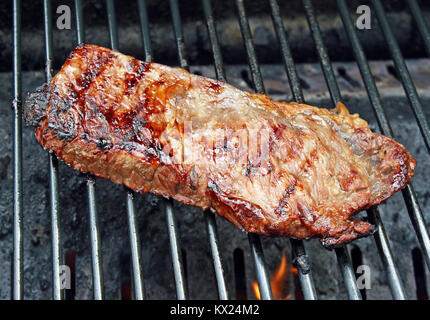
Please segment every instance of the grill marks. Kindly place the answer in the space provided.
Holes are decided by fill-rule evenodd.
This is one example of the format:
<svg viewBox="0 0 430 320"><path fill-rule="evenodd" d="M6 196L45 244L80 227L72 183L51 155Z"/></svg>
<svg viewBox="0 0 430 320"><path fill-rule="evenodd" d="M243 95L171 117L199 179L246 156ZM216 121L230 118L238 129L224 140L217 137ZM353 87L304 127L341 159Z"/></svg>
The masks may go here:
<svg viewBox="0 0 430 320"><path fill-rule="evenodd" d="M108 121L111 125L114 124L120 134L120 138L125 142L134 142L141 143L144 139L142 136L142 130L148 122L146 116L146 97L140 97L135 91L136 86L142 79L145 74L150 71L151 65L148 63L131 58L126 67L127 73L125 74L124 85L124 90L122 96L122 102L125 97L128 97L138 106L128 112L119 115L114 113L114 109L108 116Z"/></svg>
<svg viewBox="0 0 430 320"><path fill-rule="evenodd" d="M279 202L277 208L276 207L275 212L277 215L281 215L287 211L287 209L286 207L289 199L292 194L293 196L296 187L297 181L297 179L295 179L293 183L291 183L287 189L286 189L284 194L280 201Z"/></svg>
<svg viewBox="0 0 430 320"><path fill-rule="evenodd" d="M81 76L75 79L70 79L70 82L61 86L54 84L50 86L50 103L51 109L49 113L50 121L47 128L54 130L60 140L69 141L77 137L78 132L78 124L85 128L87 127L87 115L90 114L94 118L100 113L99 106L94 103L93 99L91 99L94 80L102 74L114 60L115 55L113 53L101 51L97 52L91 51L86 46L81 45L70 55L66 62L66 65L72 63L76 64L75 60L78 55L81 61L78 67L82 67ZM106 131L104 135L95 141L96 145L105 150L110 143ZM87 136L87 132L82 133ZM73 106L73 110L69 109Z"/></svg>
<svg viewBox="0 0 430 320"><path fill-rule="evenodd" d="M80 55L84 66L88 66L83 70L82 75L76 81L76 85L70 89L70 97L76 97L75 102L78 109L84 110L84 112L89 118L100 117L105 119L108 125L104 130L100 130L98 138L94 141L98 148L106 153L113 145L112 137L109 137L109 132L114 133L122 147L130 150L136 148L129 142L140 142L139 131L146 122L146 120L139 117L140 109L134 109L124 113L118 112L117 107L122 103L124 96L131 96L136 86L142 78L150 69L150 63L142 62L132 57L126 66L127 73L124 82L124 88L123 93L120 97L107 95L103 97L97 92L100 90L108 94L110 93L105 86L111 81L110 77L105 76L104 72L116 64L122 64L114 53L107 51L94 51L85 47L78 50L73 56ZM98 101L102 101L103 105L99 105L95 103L93 97L99 97ZM96 88L95 85L97 79L100 84ZM141 110L144 106L140 102ZM138 96L135 100L140 100Z"/></svg>
<svg viewBox="0 0 430 320"><path fill-rule="evenodd" d="M82 76L76 80L76 85L75 89L78 95L83 96L89 89L95 78L102 74L109 64L115 57L112 53L98 52L94 54L85 50L82 56L84 61L90 62L86 64L87 68L82 72Z"/></svg>
<svg viewBox="0 0 430 320"><path fill-rule="evenodd" d="M124 81L125 87L124 95L130 95L133 90L138 82L142 79L143 75L149 71L150 69L150 63L145 62L132 58L127 66L127 70L129 70L132 72L127 73L126 77Z"/></svg>

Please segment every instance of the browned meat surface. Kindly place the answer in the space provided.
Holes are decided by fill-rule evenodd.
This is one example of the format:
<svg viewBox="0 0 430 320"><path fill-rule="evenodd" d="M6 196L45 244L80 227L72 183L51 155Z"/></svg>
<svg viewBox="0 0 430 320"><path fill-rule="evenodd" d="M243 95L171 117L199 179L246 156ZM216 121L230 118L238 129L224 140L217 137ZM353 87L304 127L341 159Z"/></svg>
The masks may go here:
<svg viewBox="0 0 430 320"><path fill-rule="evenodd" d="M80 45L70 55L59 72L48 85L43 86L29 96L24 107L25 119L34 126L37 140L45 149L53 151L58 157L75 169L108 179L142 193L150 192L205 209L211 209L244 230L266 235L275 235L299 238L319 237L326 246L335 246L368 234L373 230L368 222L350 219L355 213L385 200L408 183L413 175L415 161L402 145L382 135L371 132L367 123L356 115L351 115L341 103L335 111L302 104L276 102L263 95L247 93L221 82L191 74L181 69L143 62L111 50L92 45Z"/></svg>

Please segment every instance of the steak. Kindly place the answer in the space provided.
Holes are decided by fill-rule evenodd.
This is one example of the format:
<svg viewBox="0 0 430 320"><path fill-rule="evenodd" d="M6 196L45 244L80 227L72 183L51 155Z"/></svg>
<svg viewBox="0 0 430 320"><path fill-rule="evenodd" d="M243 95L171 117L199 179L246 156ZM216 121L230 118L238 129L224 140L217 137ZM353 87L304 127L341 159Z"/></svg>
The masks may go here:
<svg viewBox="0 0 430 320"><path fill-rule="evenodd" d="M45 84L29 95L24 106L24 117L27 123L35 127L35 135L40 145L77 170L107 179L141 193L151 192L190 205L212 210L247 232L304 239L318 237L325 246L334 247L372 232L373 226L365 221L350 219L360 211L380 203L405 186L414 174L415 161L402 145L389 138L371 131L367 123L356 114L350 114L342 103L332 110L302 104L273 101L264 95L248 93L222 82L192 74L182 69L146 62L94 45L81 44L73 50L59 72L49 84Z"/></svg>

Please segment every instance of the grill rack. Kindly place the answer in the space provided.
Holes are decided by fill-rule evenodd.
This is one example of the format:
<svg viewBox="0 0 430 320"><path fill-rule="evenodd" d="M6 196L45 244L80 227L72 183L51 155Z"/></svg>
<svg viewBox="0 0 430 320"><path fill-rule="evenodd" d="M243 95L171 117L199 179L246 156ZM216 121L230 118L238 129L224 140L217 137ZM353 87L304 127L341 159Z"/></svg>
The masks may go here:
<svg viewBox="0 0 430 320"><path fill-rule="evenodd" d="M22 95L21 72L21 0L13 0L13 64L14 98L12 103L14 112L14 202L13 227L12 298L18 300L23 298L23 278L22 265L23 261L22 190ZM401 81L412 108L428 151L430 151L430 130L422 108L421 102L380 0L371 0L372 5ZM366 57L359 41L345 0L337 0L340 15L381 131L385 135L393 138L393 133L384 109ZM52 271L53 287L52 298L58 300L65 297L60 285L60 267L62 263L58 195L58 160L52 153L48 154L52 245ZM100 246L98 217L95 198L95 178L89 174L86 179L89 204L89 223L91 243L94 299L103 299L103 277ZM369 219L377 226L374 238L387 275L389 285L394 299L406 299L405 291L394 262L389 242L377 206L368 210ZM341 94L321 34L311 0L302 0L305 12L331 98L334 104L341 100ZM125 189L130 242L134 299L144 299L144 289L136 215L133 192ZM291 90L295 101L304 104L304 99L283 24L277 0L269 0L272 16ZM178 300L187 298L178 232L171 201L165 201L164 205L170 244ZM430 268L430 240L421 209L412 186L408 185L402 192L408 212L428 268ZM248 58L255 92L265 93L263 82L250 31L243 0L235 0L242 34ZM302 241L291 239L294 259L298 268L301 287L305 299L318 299L309 264L309 259ZM216 220L213 214L205 214L208 235L220 299L228 299L221 258L219 253ZM250 246L262 299L273 299L260 239L256 234L248 234ZM202 0L202 8L208 31L217 79L226 81L221 52L217 36L210 0ZM343 246L335 251L347 291L350 299L362 299L357 287L347 246ZM47 83L52 77L53 51L52 38L51 0L44 0L45 59L45 76ZM169 0L180 67L189 69L183 38L181 19L177 0ZM137 0L145 61L152 61L152 55L146 0ZM430 31L416 0L406 0L423 41L426 52L430 57ZM111 49L118 50L118 40L114 0L106 0ZM84 43L84 26L81 0L75 0L77 43Z"/></svg>

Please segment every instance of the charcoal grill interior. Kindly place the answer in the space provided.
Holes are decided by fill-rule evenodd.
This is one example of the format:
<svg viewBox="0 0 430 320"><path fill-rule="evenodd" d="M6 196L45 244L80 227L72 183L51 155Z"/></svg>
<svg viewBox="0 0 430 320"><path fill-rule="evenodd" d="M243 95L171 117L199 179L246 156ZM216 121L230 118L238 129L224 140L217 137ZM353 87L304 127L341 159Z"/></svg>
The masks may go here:
<svg viewBox="0 0 430 320"><path fill-rule="evenodd" d="M64 2L41 0L40 12L32 12L32 19L43 22L43 61L33 62L33 66L44 66L44 72L31 70L31 65L25 57L26 70L22 70L24 56L39 57L40 51L28 54L29 45L21 40L23 8L29 8L25 1L14 0L12 8L12 46L13 69L10 77L4 76L10 86L9 96L4 98L13 105L6 110L11 121L4 152L12 152L14 157L0 158L6 177L0 186L9 185L13 205L1 207L7 209L9 232L1 233L0 241L5 244L0 256L0 271L11 276L0 284L0 297L18 299L29 298L76 299L131 298L135 299L164 298L255 299L249 280L257 280L261 299L273 299L270 277L280 260L280 253L286 253L289 266L297 267L297 276L289 275L295 299L344 298L359 300L364 298L428 299L430 256L428 191L430 136L426 103L430 101L430 83L424 79L430 63L430 34L426 20L429 15L419 7L429 8L415 0L401 1L419 39L416 48L405 52L403 40L399 43L384 3L378 0L370 1L373 31L383 37L382 62L368 61L360 33L367 32L354 27L357 3L337 0L332 5L341 24L343 44L352 54L330 56L317 12L311 0L298 1L291 4L270 0L259 1L258 7L270 16L272 36L277 54L274 64L265 56L261 67L259 58L264 44L255 43L257 28L251 24L256 18L254 1L235 0L233 5L209 0L196 1L192 9L186 9L185 25L181 20L182 5L191 6L189 1L170 0L160 4L171 24L170 31L176 47L170 47L176 60L172 63L170 53L157 57L160 42L153 43L158 27L151 21L157 5L151 1L139 0L133 5L140 52L127 52L129 35L122 38L117 11L124 12L125 1L64 1L72 10L73 21L72 30L56 30L56 7ZM412 184L384 204L362 213L378 227L375 235L331 251L323 250L316 241L273 239L242 233L212 214L149 195L144 196L108 182L74 172L57 161L56 157L39 150L31 130L22 126L21 111L24 94L44 81L49 81L65 57L56 47L65 52L94 36L90 20L84 18L87 10L94 10L105 19L110 48L145 60L177 65L192 72L209 76L275 98L330 107L340 101L369 121L373 129L398 140L417 158L419 167ZM289 38L290 25L287 5L303 13L308 23L302 33L312 39L310 62L296 56ZM241 56L232 45L226 53L223 41L232 41L219 36L223 5L229 10L240 32ZM198 45L207 48L206 65L194 65L200 54L188 54L187 37L189 22L198 21L204 28L196 29ZM371 265L374 286L369 290L359 290L355 272L359 264ZM62 289L60 267L66 263L72 270L72 289ZM63 32L73 33L74 43L57 42L54 36ZM42 255L43 274L29 262ZM28 176L35 180L40 189L27 190ZM321 95L312 91L314 79L321 79L316 91L327 93ZM74 251L74 241L87 243L82 249ZM378 78L381 73L392 80L384 85ZM31 211L26 208L27 203L41 203ZM331 62L337 56L349 62ZM180 235L198 233L198 244L195 237ZM115 257L110 256L111 250L122 254ZM314 1L317 9L321 10L321 3ZM150 222L164 220L163 225ZM197 276L194 270L205 270ZM380 72L381 65L390 67ZM116 194L115 201L106 199ZM253 13L248 18L248 6ZM31 168L23 162L35 164ZM32 221L31 230L26 221Z"/></svg>

